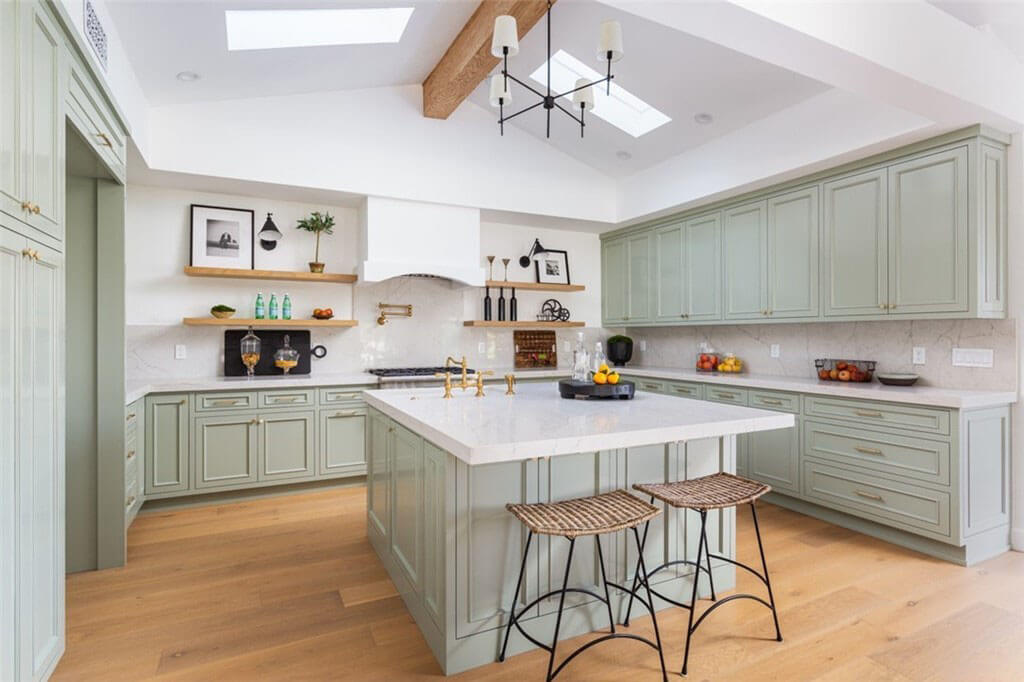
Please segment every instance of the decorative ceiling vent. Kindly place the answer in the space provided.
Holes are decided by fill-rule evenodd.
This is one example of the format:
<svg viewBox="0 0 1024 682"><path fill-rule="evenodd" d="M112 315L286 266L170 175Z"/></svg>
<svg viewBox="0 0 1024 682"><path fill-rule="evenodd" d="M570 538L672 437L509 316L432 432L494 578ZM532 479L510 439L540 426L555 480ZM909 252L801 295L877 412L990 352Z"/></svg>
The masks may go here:
<svg viewBox="0 0 1024 682"><path fill-rule="evenodd" d="M106 71L107 68L108 48L107 35L91 1L85 0L85 31L87 39L92 47L99 62Z"/></svg>

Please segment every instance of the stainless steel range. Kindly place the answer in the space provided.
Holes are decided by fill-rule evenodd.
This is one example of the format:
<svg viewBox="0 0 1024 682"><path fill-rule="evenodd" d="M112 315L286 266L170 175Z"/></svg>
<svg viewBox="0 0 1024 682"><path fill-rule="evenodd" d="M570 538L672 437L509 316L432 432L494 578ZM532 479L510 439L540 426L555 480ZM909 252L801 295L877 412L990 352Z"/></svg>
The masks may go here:
<svg viewBox="0 0 1024 682"><path fill-rule="evenodd" d="M442 367L418 367L370 369L366 371L378 377L378 381L381 388L412 388L422 386L425 382L436 380L435 375L450 371L454 374L461 373L461 367L453 367L447 368ZM474 374L475 370L467 368L467 374Z"/></svg>

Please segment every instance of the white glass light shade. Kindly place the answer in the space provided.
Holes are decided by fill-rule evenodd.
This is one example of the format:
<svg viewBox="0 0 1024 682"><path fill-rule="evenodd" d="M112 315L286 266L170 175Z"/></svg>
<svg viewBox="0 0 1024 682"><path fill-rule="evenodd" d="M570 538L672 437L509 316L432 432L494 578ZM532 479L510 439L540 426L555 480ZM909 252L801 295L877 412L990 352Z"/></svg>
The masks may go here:
<svg viewBox="0 0 1024 682"><path fill-rule="evenodd" d="M500 58L504 57L504 48L508 48L508 56L512 57L518 54L519 48L517 25L515 17L508 15L502 15L495 18L494 29L492 40L491 51L493 56Z"/></svg>
<svg viewBox="0 0 1024 682"><path fill-rule="evenodd" d="M511 94L507 87L504 77L500 74L496 74L491 78L490 85L490 93L489 98L491 106L496 107L500 105L508 106L512 101Z"/></svg>
<svg viewBox="0 0 1024 682"><path fill-rule="evenodd" d="M592 109L594 105L594 94L592 86L588 86L573 93L573 101L576 107L586 110ZM575 84L575 88L580 88L590 82L587 78L579 78Z"/></svg>
<svg viewBox="0 0 1024 682"><path fill-rule="evenodd" d="M599 46L597 52L597 56L600 61L607 61L609 51L611 54L611 61L616 62L623 57L623 44L621 24L617 21L609 20L601 23L599 35Z"/></svg>

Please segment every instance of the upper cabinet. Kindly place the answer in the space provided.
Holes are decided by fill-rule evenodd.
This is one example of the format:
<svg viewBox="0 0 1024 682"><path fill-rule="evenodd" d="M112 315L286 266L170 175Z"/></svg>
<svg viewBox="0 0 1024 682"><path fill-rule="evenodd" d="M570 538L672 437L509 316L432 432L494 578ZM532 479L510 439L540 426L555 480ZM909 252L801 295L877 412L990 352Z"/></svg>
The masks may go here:
<svg viewBox="0 0 1024 682"><path fill-rule="evenodd" d="M603 239L604 267L613 262L626 272L604 277L605 324L650 325L704 324L718 320L757 322L832 320L1006 317L1006 137L978 126L844 167L841 173L823 173L702 214L673 216L646 227L633 227Z"/></svg>

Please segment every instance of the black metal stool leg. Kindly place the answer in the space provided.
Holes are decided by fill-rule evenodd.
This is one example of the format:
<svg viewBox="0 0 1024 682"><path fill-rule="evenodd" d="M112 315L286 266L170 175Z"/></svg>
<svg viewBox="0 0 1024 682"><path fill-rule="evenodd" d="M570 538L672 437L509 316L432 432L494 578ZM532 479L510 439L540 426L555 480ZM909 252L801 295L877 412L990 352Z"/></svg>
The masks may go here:
<svg viewBox="0 0 1024 682"><path fill-rule="evenodd" d="M652 621L661 669L663 676L663 682L667 682L668 679L664 659L663 649L655 611L654 607L653 596L650 589L643 553L643 546L636 526L632 528L638 551L638 559L637 574L643 573L643 584L646 591L648 603L650 607Z"/></svg>
<svg viewBox="0 0 1024 682"><path fill-rule="evenodd" d="M639 575L635 573L627 606L626 616L623 622L624 626L628 627L630 618L632 605L634 600L636 590L639 588L638 579ZM642 553L645 546L650 524L650 521L647 521L644 526L644 531L639 550Z"/></svg>
<svg viewBox="0 0 1024 682"><path fill-rule="evenodd" d="M607 579L600 536L594 536L595 543L597 547L597 551L600 565L602 583L604 587L605 598L609 620L610 627L610 631L613 635L616 631L610 600L610 596Z"/></svg>
<svg viewBox="0 0 1024 682"><path fill-rule="evenodd" d="M505 658L510 632L516 618L515 611L524 576L530 544L533 536L533 531L529 531L527 541L524 549L520 572L518 578L509 613L509 619L506 625L506 630L503 644L498 661L503 662Z"/></svg>
<svg viewBox="0 0 1024 682"><path fill-rule="evenodd" d="M699 570L702 552L704 551L704 543L706 539L706 526L707 510L698 509L701 519L701 532L698 547L698 554L695 561L696 565L693 581L691 603L689 614L683 664L681 674L686 676L687 672L688 657L694 625L693 624L697 600L698 584L700 572Z"/></svg>
<svg viewBox="0 0 1024 682"><path fill-rule="evenodd" d="M702 535L705 548L705 555L707 559L707 569L711 593L711 601L717 601L715 590L711 563L710 546L706 532L706 527L702 522Z"/></svg>
<svg viewBox="0 0 1024 682"><path fill-rule="evenodd" d="M559 605L549 659L549 664L546 679L549 682L553 677L552 673L553 669L561 621L564 608L564 604L571 568L573 554L575 543L575 538L568 538L570 542L562 590L560 596Z"/></svg>
<svg viewBox="0 0 1024 682"><path fill-rule="evenodd" d="M756 511L755 502L751 502L750 506L755 529L756 536L763 569L764 579L767 589L778 641L783 642L780 628L772 589L768 572Z"/></svg>

